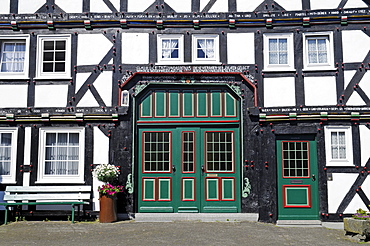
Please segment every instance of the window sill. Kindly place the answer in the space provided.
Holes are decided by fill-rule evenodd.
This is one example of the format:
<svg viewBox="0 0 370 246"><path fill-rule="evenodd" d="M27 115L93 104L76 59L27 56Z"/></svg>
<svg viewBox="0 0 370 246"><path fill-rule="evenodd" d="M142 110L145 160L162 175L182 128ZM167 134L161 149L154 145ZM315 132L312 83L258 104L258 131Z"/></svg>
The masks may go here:
<svg viewBox="0 0 370 246"><path fill-rule="evenodd" d="M263 69L262 72L296 72L296 69L292 68L283 68L279 69L275 68L266 68L268 69Z"/></svg>
<svg viewBox="0 0 370 246"><path fill-rule="evenodd" d="M37 184L48 184L52 183L63 184L72 184L70 183L77 184L85 184L85 181L78 179L79 180L71 179L67 179L59 180L56 178L51 178L50 180L48 179L39 180L34 183Z"/></svg>
<svg viewBox="0 0 370 246"><path fill-rule="evenodd" d="M0 80L5 79L10 79L14 80L15 79L19 79L24 80L29 79L29 76L25 75L15 74L8 74L0 73Z"/></svg>
<svg viewBox="0 0 370 246"><path fill-rule="evenodd" d="M61 80L70 80L73 78L70 76L64 76L66 77L60 76L40 76L33 78L36 80L48 80L52 79Z"/></svg>
<svg viewBox="0 0 370 246"><path fill-rule="evenodd" d="M301 70L304 72L319 71L324 71L333 72L337 71L337 69L333 67L322 67L319 66L315 67L307 67Z"/></svg>
<svg viewBox="0 0 370 246"><path fill-rule="evenodd" d="M202 62L198 61L193 61L195 62L161 62L155 63L155 65L162 66L172 66L170 65L179 66L184 66L201 65L222 65L222 63L220 62L213 62L207 61Z"/></svg>

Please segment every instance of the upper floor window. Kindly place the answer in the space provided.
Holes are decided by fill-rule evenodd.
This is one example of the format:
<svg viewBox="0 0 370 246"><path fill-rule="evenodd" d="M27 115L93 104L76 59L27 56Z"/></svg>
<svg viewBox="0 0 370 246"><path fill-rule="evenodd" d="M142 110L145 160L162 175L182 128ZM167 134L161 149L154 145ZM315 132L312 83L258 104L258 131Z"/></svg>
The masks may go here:
<svg viewBox="0 0 370 246"><path fill-rule="evenodd" d="M47 183L51 182L56 183L67 183L71 182L78 183L84 182L84 174L83 170L84 164L84 128L61 129L51 128L41 128L40 130L39 163L38 182Z"/></svg>
<svg viewBox="0 0 370 246"><path fill-rule="evenodd" d="M317 70L330 69L334 69L333 64L334 66L333 57L333 46L332 42L333 38L331 32L327 33L304 33L304 68L307 69Z"/></svg>
<svg viewBox="0 0 370 246"><path fill-rule="evenodd" d="M193 43L192 41L193 47L193 62L198 63L214 63L219 62L219 39L218 35L193 35Z"/></svg>
<svg viewBox="0 0 370 246"><path fill-rule="evenodd" d="M157 46L158 55L157 53L159 63L182 63L184 60L183 55L184 51L183 44L183 35L158 35L158 48Z"/></svg>
<svg viewBox="0 0 370 246"><path fill-rule="evenodd" d="M0 183L15 183L16 164L17 129L15 128L0 128Z"/></svg>
<svg viewBox="0 0 370 246"><path fill-rule="evenodd" d="M14 36L0 36L0 78L26 78L28 75L29 53L29 35L16 35Z"/></svg>
<svg viewBox="0 0 370 246"><path fill-rule="evenodd" d="M325 135L326 157L328 166L333 165L333 166L344 165L353 165L352 160L352 141L351 126L325 126Z"/></svg>
<svg viewBox="0 0 370 246"><path fill-rule="evenodd" d="M293 38L293 34L264 34L264 70L290 70L294 69L294 59Z"/></svg>
<svg viewBox="0 0 370 246"><path fill-rule="evenodd" d="M38 36L37 69L37 77L44 78L44 77L51 78L70 78L71 50L71 39L70 35L59 35L57 36Z"/></svg>

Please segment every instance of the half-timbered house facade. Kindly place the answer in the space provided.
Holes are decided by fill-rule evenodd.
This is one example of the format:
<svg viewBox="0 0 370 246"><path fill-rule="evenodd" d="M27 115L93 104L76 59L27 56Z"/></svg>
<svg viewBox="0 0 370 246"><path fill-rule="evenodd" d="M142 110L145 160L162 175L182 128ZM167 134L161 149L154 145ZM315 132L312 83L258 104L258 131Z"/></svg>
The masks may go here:
<svg viewBox="0 0 370 246"><path fill-rule="evenodd" d="M256 213L260 221L304 220L337 221L370 204L370 181L366 178L370 172L370 95L370 9L368 0L274 0L0 0L0 195L8 185L36 186L92 184L92 204L85 209L99 211L97 188L99 182L93 179L91 171L97 164L110 163L120 167L120 181L127 190L118 200L118 212L123 213Z"/></svg>

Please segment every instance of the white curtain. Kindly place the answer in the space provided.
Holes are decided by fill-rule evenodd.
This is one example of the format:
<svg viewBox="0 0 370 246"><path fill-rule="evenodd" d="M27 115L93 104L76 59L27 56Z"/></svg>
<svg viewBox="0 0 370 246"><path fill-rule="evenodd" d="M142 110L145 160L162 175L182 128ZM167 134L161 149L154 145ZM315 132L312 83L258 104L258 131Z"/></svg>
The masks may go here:
<svg viewBox="0 0 370 246"><path fill-rule="evenodd" d="M0 134L1 141L0 144L0 175L10 175L11 155L11 133L4 133Z"/></svg>
<svg viewBox="0 0 370 246"><path fill-rule="evenodd" d="M162 42L162 58L179 58L170 54L176 49L178 49L178 40L176 39L163 39Z"/></svg>
<svg viewBox="0 0 370 246"><path fill-rule="evenodd" d="M345 159L346 157L346 147L345 136L345 132L332 132L331 135L331 149L332 159Z"/></svg>
<svg viewBox="0 0 370 246"><path fill-rule="evenodd" d="M23 72L24 70L25 50L26 48L25 43L5 43L4 41L1 54L1 72Z"/></svg>
<svg viewBox="0 0 370 246"><path fill-rule="evenodd" d="M288 62L287 39L269 39L269 64L288 64Z"/></svg>
<svg viewBox="0 0 370 246"><path fill-rule="evenodd" d="M198 58L214 58L215 54L214 43L214 39L198 39L198 49L200 48L204 55L200 55L198 51Z"/></svg>
<svg viewBox="0 0 370 246"><path fill-rule="evenodd" d="M79 150L79 133L47 133L46 138L47 147L46 145L45 164L45 174L54 175L74 175L78 174Z"/></svg>
<svg viewBox="0 0 370 246"><path fill-rule="evenodd" d="M309 39L308 42L308 55L309 63L327 63L327 50L326 39L321 39L323 38L319 39Z"/></svg>

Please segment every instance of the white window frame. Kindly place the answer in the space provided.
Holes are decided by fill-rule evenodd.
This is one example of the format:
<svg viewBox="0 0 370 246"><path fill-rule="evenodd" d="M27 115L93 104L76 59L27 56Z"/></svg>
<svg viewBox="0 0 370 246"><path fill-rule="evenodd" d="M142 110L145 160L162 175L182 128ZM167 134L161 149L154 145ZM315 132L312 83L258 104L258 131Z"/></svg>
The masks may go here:
<svg viewBox="0 0 370 246"><path fill-rule="evenodd" d="M303 52L304 58L303 56L304 64L304 70L335 70L334 63L333 33L331 32L313 32L311 33L303 33ZM314 39L316 38L321 38L326 39L327 55L327 63L309 63L308 50L308 40L310 39Z"/></svg>
<svg viewBox="0 0 370 246"><path fill-rule="evenodd" d="M16 182L16 176L17 156L17 145L18 133L18 129L16 128L7 128L4 127L0 128L0 133L11 133L12 135L12 137L11 142L12 140L11 149L11 163L10 174L8 175L0 175L0 183L5 184L15 184Z"/></svg>
<svg viewBox="0 0 370 246"><path fill-rule="evenodd" d="M294 65L294 50L293 33L287 33L283 34L277 33L269 33L263 35L264 51L263 50L264 58L264 70L269 71L293 71L295 70ZM270 64L269 61L269 40L271 39L287 39L287 60L288 60L287 64Z"/></svg>
<svg viewBox="0 0 370 246"><path fill-rule="evenodd" d="M352 135L352 131L351 126L325 126L324 131L325 137L326 161L326 165L329 166L352 166L354 165L353 160L353 152ZM345 134L346 154L346 158L344 159L334 159L332 158L331 149L331 133L333 132L344 132Z"/></svg>
<svg viewBox="0 0 370 246"><path fill-rule="evenodd" d="M219 35L215 34L196 34L192 36L192 62L196 64L221 64L220 61L220 52L219 39ZM214 53L215 53L213 58L198 58L197 55L197 43L198 39L213 39L214 41Z"/></svg>
<svg viewBox="0 0 370 246"><path fill-rule="evenodd" d="M21 42L21 41L25 42L26 50L25 50L24 71L22 72L1 72L1 68L0 71L0 79L24 79L29 78L29 66L30 40L30 36L28 35L12 35L10 36L0 35L0 57L2 53L3 42ZM1 57L0 58L1 61Z"/></svg>
<svg viewBox="0 0 370 246"><path fill-rule="evenodd" d="M157 63L162 65L169 64L183 64L184 62L184 35L178 34L159 34L157 37ZM178 41L178 58L162 58L162 40L164 40L165 39L177 39Z"/></svg>
<svg viewBox="0 0 370 246"><path fill-rule="evenodd" d="M66 34L64 35L41 35L37 37L37 46L36 75L36 79L52 79L56 78L71 79L71 36L70 34ZM65 67L65 71L63 72L43 72L43 42L46 41L55 41L53 40L60 41L66 41Z"/></svg>
<svg viewBox="0 0 370 246"><path fill-rule="evenodd" d="M39 129L39 146L38 169L38 174L36 183L85 183L84 176L84 162L85 140L85 130L83 127L69 128L62 128L46 127ZM45 159L46 137L46 133L79 133L79 156L78 175L46 175L44 171L45 167Z"/></svg>

